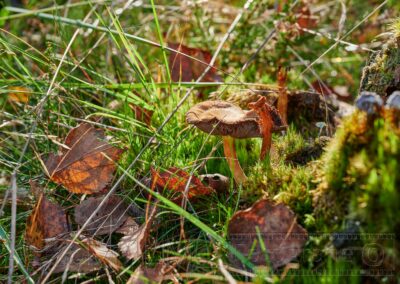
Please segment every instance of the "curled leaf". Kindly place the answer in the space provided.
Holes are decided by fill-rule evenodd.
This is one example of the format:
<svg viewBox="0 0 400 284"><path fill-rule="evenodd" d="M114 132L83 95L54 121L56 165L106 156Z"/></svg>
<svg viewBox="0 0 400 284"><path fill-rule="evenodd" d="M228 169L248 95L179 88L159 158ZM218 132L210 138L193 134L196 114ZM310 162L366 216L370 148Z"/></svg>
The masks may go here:
<svg viewBox="0 0 400 284"><path fill-rule="evenodd" d="M175 202L179 202L181 199L187 185L188 184L187 198L192 199L201 196L208 195L214 192L212 188L204 185L197 177L193 176L186 172L180 169L175 167L170 167L167 171L161 172L151 169L152 181L152 188L157 188L160 190L165 189L169 189L170 191L178 193L177 197L173 197Z"/></svg>
<svg viewBox="0 0 400 284"><path fill-rule="evenodd" d="M124 150L115 147L109 144L105 140L105 136L102 130L96 129L87 123L82 123L77 127L72 129L68 134L64 144L70 149L63 149L61 155L57 155L51 154L45 163L49 177L55 182L63 185L70 191L74 193L80 193L91 194L102 191L111 180L116 167L116 162Z"/></svg>

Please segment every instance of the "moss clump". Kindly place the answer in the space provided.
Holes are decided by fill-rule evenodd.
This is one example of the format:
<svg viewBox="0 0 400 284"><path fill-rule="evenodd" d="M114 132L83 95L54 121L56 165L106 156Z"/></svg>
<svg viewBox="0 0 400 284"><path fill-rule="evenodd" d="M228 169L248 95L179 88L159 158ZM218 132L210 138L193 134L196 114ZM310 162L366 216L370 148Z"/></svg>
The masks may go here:
<svg viewBox="0 0 400 284"><path fill-rule="evenodd" d="M371 57L366 67L364 68L360 86L360 91L371 91L375 92L381 96L386 97L396 90L400 90L400 50L399 46L400 42L400 21L398 20L392 25L391 32L392 37L384 47L376 54Z"/></svg>
<svg viewBox="0 0 400 284"><path fill-rule="evenodd" d="M400 137L391 124L383 118L376 119L372 125L368 125L365 113L356 112L344 122L331 143L321 162L322 178L318 188L314 193L314 214L317 218L317 223L328 224L334 219L338 220L337 224L346 219L355 219L360 221L363 232L398 234L400 227L400 222L397 218L400 206ZM392 264L400 265L397 260L400 253L398 248L393 250L393 241L380 243L385 247L386 252L393 260Z"/></svg>
<svg viewBox="0 0 400 284"><path fill-rule="evenodd" d="M300 222L304 224L306 215L312 213L312 198L311 191L316 185L312 182L316 169L315 163L310 163L301 167L297 167L292 165L286 161L287 155L305 148L307 145L302 136L297 132L293 126L290 126L285 136L274 139L270 160L259 162L252 167L249 171L248 180L244 186L241 195L242 200L250 204L262 197L267 197L286 204L297 213Z"/></svg>

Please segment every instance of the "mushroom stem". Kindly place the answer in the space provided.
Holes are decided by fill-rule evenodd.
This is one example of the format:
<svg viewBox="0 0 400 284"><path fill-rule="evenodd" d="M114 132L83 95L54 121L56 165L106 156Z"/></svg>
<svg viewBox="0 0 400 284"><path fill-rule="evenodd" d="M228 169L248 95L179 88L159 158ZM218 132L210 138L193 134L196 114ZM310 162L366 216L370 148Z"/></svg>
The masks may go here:
<svg viewBox="0 0 400 284"><path fill-rule="evenodd" d="M234 178L237 183L241 183L245 182L247 178L242 169L237 158L237 156L233 138L228 136L223 136L223 143L225 158L226 158Z"/></svg>

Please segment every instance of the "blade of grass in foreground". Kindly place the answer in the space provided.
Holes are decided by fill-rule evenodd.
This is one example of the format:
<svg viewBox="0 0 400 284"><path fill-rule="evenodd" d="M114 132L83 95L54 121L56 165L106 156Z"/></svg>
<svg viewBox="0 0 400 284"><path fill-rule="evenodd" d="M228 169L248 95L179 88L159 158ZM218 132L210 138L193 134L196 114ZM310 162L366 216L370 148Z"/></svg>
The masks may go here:
<svg viewBox="0 0 400 284"><path fill-rule="evenodd" d="M21 271L24 275L25 276L28 283L35 283L33 279L30 276L24 265L19 256L17 252L15 252L14 255L14 259ZM9 243L9 239L6 232L0 224L0 240L4 245L8 252L11 253L11 251Z"/></svg>

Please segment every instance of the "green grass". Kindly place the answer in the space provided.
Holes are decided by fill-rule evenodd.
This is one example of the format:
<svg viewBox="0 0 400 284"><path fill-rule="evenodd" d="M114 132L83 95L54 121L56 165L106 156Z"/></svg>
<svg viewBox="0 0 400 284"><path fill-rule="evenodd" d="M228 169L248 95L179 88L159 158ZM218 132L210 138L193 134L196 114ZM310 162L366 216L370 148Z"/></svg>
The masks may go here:
<svg viewBox="0 0 400 284"><path fill-rule="evenodd" d="M123 6L87 1L55 5L53 1L30 1L26 8L37 12L14 13L15 9L0 10L0 197L8 189L10 176L22 154L23 159L17 174L18 193L28 193L17 210L16 265L13 281L20 282L33 272L29 264L33 257L24 240L25 221L34 205L29 189L29 179L35 179L42 185L50 199L62 205L72 217L74 205L80 204L80 196L72 194L48 180L44 174L42 161L48 153L56 152L69 130L84 120L95 122L98 127L110 127L107 131L115 144L126 149L114 179L126 175L115 191L128 202L134 202L144 209L147 202L140 179L149 175L150 167L165 169L172 166L180 167L196 174L219 173L232 177L223 154L221 138L208 135L186 124L184 115L191 106L202 100L196 95L200 92L224 92L262 88L259 84L275 84L278 65L290 68L288 87L292 89L307 89L316 78L311 72L301 73L306 68L288 48L292 48L309 64L335 43L331 39L306 33L295 38L287 31L280 31L242 75L233 78L279 20L295 24L295 13L288 8L293 1L282 7L281 14L274 11L273 1L253 1L218 56L218 67L226 82L220 83L196 82L172 82L168 64L167 42L182 42L186 45L210 50L212 55L232 20L232 15L221 13L221 8L210 5L211 12L198 3L192 7L180 6L180 2L150 0L142 7L132 7L121 14L117 12ZM316 134L293 122L284 135L275 134L273 138L274 150L269 163L258 161L261 139L236 140L237 155L250 181L244 187L232 188L224 195L204 198L184 209L157 193L149 192L160 202L159 227L154 233L142 261L153 266L158 260L172 257L186 259L177 266L178 271L190 273L193 278L205 283L224 278L218 267L218 259L229 265L228 253L238 254L227 240L227 223L237 210L246 208L263 196L285 203L297 214L299 222L310 232L332 232L314 213L313 195L320 184L320 160L300 167L285 162L286 155L307 146ZM312 67L320 78L332 86L347 86L352 97L356 95L362 67L369 55L361 50L354 52L340 44ZM323 283L361 282L357 277L344 278L332 276L337 269L348 269L356 271L359 267L336 261L327 253L323 253L325 243L317 238L307 244L306 250L298 261L303 271L313 271L317 266L325 272L318 276L289 276L282 282ZM376 194L381 183L393 184L392 175L379 176L379 171L395 172L398 166L392 160L386 163L385 155L395 155L385 146L383 150L374 144L378 168L370 173L362 190ZM343 179L348 173L348 151L331 146L326 171L330 185L335 189L343 186ZM0 283L7 280L11 219L9 202L0 218L0 258ZM373 2L357 1L348 7L345 31L349 30L377 6ZM332 13L320 15L319 27L325 27L334 38L337 31L333 29L341 15L340 7L333 4ZM13 102L8 99L10 86L27 87L30 93L28 103ZM122 259L125 269L119 273L111 273L117 284L125 282L141 262L129 262ZM131 105L154 111L150 126L136 119ZM262 283L268 277L279 283L280 270L273 273L255 269L254 283ZM379 201L379 207L391 206L387 216L394 212L393 187ZM378 130L378 143L397 143L396 137ZM97 279L98 284L107 281L103 270L86 276L79 280ZM77 29L81 29L62 63L60 59ZM245 1L232 1L227 7L233 9L235 17ZM393 3L377 13L393 15L397 3ZM26 152L22 150L34 123L38 122ZM180 108L175 108L190 87L195 89ZM186 239L179 239L181 217L184 221ZM46 96L54 78L54 85L41 110L37 106ZM363 211L353 204L355 212L368 219L370 212ZM104 236L103 241L115 246L118 240ZM237 280L251 280L242 274L231 272ZM345 39L358 45L356 33ZM238 255L250 269L255 268L243 256ZM61 275L52 275L51 280L59 283ZM366 154L362 152L359 158L367 165ZM318 1L318 7L324 10L325 1ZM343 137L339 132L336 140L341 145ZM147 143L152 136L156 137L156 143ZM272 11L272 16L265 16L265 10ZM322 256L314 254L313 250L321 251ZM60 62L59 74L53 78ZM82 21L88 14L90 21ZM379 31L386 31L383 23ZM198 167L207 158L204 167Z"/></svg>

